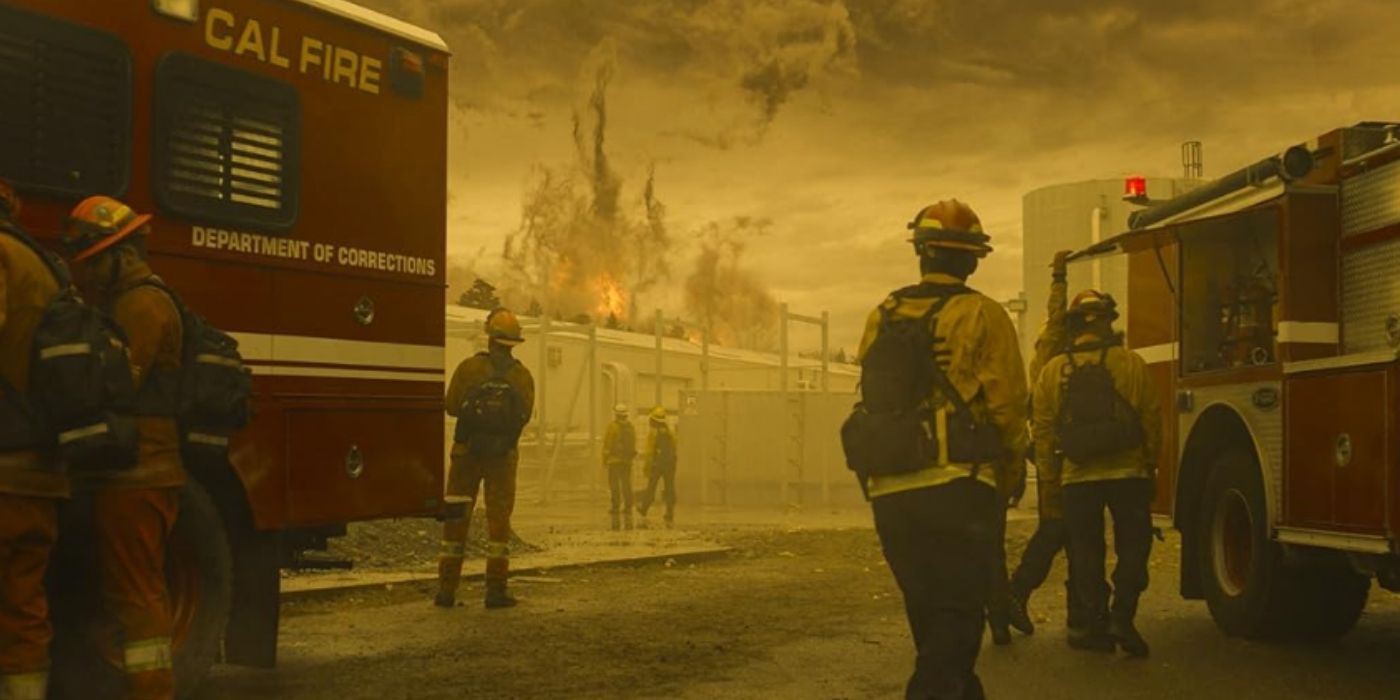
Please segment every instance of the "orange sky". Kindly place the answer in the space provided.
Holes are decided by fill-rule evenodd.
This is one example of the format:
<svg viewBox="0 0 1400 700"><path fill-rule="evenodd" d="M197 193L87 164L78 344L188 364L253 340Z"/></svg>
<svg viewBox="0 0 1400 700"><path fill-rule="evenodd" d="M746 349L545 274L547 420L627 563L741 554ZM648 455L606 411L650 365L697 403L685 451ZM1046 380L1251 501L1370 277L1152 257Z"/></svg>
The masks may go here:
<svg viewBox="0 0 1400 700"><path fill-rule="evenodd" d="M804 313L833 312L833 343L853 347L864 315L889 289L909 283L916 272L902 226L921 205L954 195L977 208L997 247L972 284L997 299L1015 296L1020 280L1020 197L1044 184L1138 173L1176 175L1181 140L1203 140L1208 178L1343 124L1400 118L1400 44L1390 36L1400 23L1400 3L1392 0L834 0L360 0L365 4L439 31L455 50L449 254L470 259L489 279L507 235L519 227L521 196L536 165L567 167L574 157L571 116L592 87L583 67L601 51L615 56L615 75L609 89L609 150L627 202L637 203L648 166L656 164L656 187L675 241L673 278L644 303L680 313L683 279L698 248L692 234L709 222L740 216L771 219L765 234L747 242L745 263L781 301Z"/></svg>

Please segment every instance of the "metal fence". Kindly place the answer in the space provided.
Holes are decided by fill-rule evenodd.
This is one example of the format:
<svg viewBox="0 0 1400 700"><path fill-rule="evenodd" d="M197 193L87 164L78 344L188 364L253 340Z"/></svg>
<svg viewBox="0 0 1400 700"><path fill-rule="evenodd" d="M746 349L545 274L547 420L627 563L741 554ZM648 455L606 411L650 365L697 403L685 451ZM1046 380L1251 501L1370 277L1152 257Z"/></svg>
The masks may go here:
<svg viewBox="0 0 1400 700"><path fill-rule="evenodd" d="M860 503L862 499L858 485L845 466L838 432L854 401L853 395L810 392L710 390L682 392L682 408L678 426L679 467L677 477L680 500L708 504L828 505Z"/></svg>

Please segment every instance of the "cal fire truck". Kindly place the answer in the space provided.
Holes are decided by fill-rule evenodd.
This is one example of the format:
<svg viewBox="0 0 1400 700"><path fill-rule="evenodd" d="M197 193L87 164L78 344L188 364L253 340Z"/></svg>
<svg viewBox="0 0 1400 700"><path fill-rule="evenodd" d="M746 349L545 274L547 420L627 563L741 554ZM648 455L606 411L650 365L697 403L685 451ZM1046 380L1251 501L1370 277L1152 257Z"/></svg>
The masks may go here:
<svg viewBox="0 0 1400 700"><path fill-rule="evenodd" d="M1178 197L1134 213L1129 231L1081 252L1079 258L1125 253L1130 268L1126 342L1146 359L1162 395L1164 425L1155 510L1182 534L1181 592L1187 599L1205 599L1217 624L1230 635L1329 638L1351 630L1364 607L1372 579L1392 592L1400 587L1400 337L1400 124L1365 123L1329 132Z"/></svg>
<svg viewBox="0 0 1400 700"><path fill-rule="evenodd" d="M254 423L236 439L229 468L195 471L182 499L168 571L178 626L175 641L180 689L186 694L216 660L267 667L275 661L280 566L358 520L436 514L442 491L445 208L448 50L436 34L339 0L5 0L0 3L0 172L27 196L22 223L42 238L55 239L71 206L88 194L114 195L155 216L149 244L155 269L197 310L236 336L254 375ZM102 698L87 684L115 673L109 650L86 654L83 627L98 615L78 600L90 580L56 574L56 694Z"/></svg>

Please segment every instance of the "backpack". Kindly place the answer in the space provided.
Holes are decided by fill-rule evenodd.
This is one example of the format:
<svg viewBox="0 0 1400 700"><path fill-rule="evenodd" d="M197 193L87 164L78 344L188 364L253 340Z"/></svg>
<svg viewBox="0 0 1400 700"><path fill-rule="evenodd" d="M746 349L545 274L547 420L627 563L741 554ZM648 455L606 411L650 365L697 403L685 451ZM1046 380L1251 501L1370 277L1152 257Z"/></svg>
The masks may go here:
<svg viewBox="0 0 1400 700"><path fill-rule="evenodd" d="M1111 373L1104 363L1108 353L1115 342L1104 343L1098 363L1075 364L1073 352L1084 348L1073 348L1066 356L1064 391L1056 422L1056 433L1059 449L1069 460L1078 464L1124 452L1142 446L1144 438L1139 415L1117 390Z"/></svg>
<svg viewBox="0 0 1400 700"><path fill-rule="evenodd" d="M520 435L529 418L524 409L524 400L518 389L507 380L507 372L519 364L518 360L501 361L487 353L479 353L480 357L486 357L493 365L492 375L485 381L469 389L466 393L459 411L454 436L454 441L467 444L469 454L480 457L498 457L506 455L517 446Z"/></svg>
<svg viewBox="0 0 1400 700"><path fill-rule="evenodd" d="M946 421L946 455L951 462L978 465L1000 459L1001 441L994 426L976 421L964 398L952 386L936 357L945 353L936 349L942 339L936 335L937 315L952 297L972 292L961 284L952 286L923 284L895 292L894 299L935 297L926 314L916 319L897 317L890 308L881 307L879 333L862 358L861 400L843 425L841 435L848 468L863 476L906 473L926 468L939 456L940 446L929 398L935 387L953 408Z"/></svg>
<svg viewBox="0 0 1400 700"><path fill-rule="evenodd" d="M118 471L135 466L137 459L137 430L133 413L135 392L125 334L111 317L98 308L85 304L77 294L65 267L18 227L0 222L0 231L15 238L38 255L58 283L60 292L46 306L34 333L27 395L22 395L0 378L0 412L6 416L0 431L0 450L54 448L60 460L70 469L82 472Z"/></svg>
<svg viewBox="0 0 1400 700"><path fill-rule="evenodd" d="M181 365L173 379L163 414L175 416L183 438L182 454L188 459L205 459L226 460L230 435L244 428L250 422L251 372L244 364L236 340L187 307L176 292L158 278L153 277L142 281L136 286L152 286L164 292L171 300L179 315L182 327ZM153 374L147 381L159 381Z"/></svg>
<svg viewBox="0 0 1400 700"><path fill-rule="evenodd" d="M636 445L636 434L634 426L628 421L622 421L618 423L619 429L616 439L613 443L608 456L610 462L631 462L637 454Z"/></svg>
<svg viewBox="0 0 1400 700"><path fill-rule="evenodd" d="M675 439L670 430L658 431L654 453L652 457L652 466L654 471L661 473L667 472L674 469L677 463L677 456Z"/></svg>

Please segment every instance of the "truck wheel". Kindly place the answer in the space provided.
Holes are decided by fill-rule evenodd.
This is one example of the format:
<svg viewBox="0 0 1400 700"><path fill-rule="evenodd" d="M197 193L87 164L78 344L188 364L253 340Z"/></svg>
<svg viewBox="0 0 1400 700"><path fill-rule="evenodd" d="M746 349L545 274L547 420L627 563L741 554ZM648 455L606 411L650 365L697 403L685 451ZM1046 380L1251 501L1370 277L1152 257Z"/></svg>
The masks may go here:
<svg viewBox="0 0 1400 700"><path fill-rule="evenodd" d="M202 486L191 480L182 489L180 495L180 512L169 545L167 559L167 578L171 598L174 626L174 657L178 697L190 696L218 659L228 621L233 589L232 556L221 516L213 501Z"/></svg>
<svg viewBox="0 0 1400 700"><path fill-rule="evenodd" d="M1371 582L1370 578L1353 570L1345 560L1339 557L1335 561L1313 564L1289 571L1296 597L1292 615L1288 619L1288 635L1307 641L1324 641L1336 639L1350 632L1360 618L1367 603Z"/></svg>
<svg viewBox="0 0 1400 700"><path fill-rule="evenodd" d="M178 697L189 697L218 657L229 612L232 590L231 556L220 514L202 486L191 480L180 489L178 515L168 544L166 574L173 616L174 662ZM50 698L63 700L121 696L124 683L120 649L114 644L112 628L94 584L98 579L95 554L79 534L92 529L91 500L75 498L71 514L62 525L61 538L71 543L57 556L51 592L55 623Z"/></svg>
<svg viewBox="0 0 1400 700"><path fill-rule="evenodd" d="M1240 450L1230 450L1219 455L1212 466L1204 492L1198 530L1201 581L1210 612L1219 627L1229 635L1256 638L1275 636L1281 632L1287 611L1279 609L1288 597L1280 550L1270 539L1264 492L1253 454Z"/></svg>

